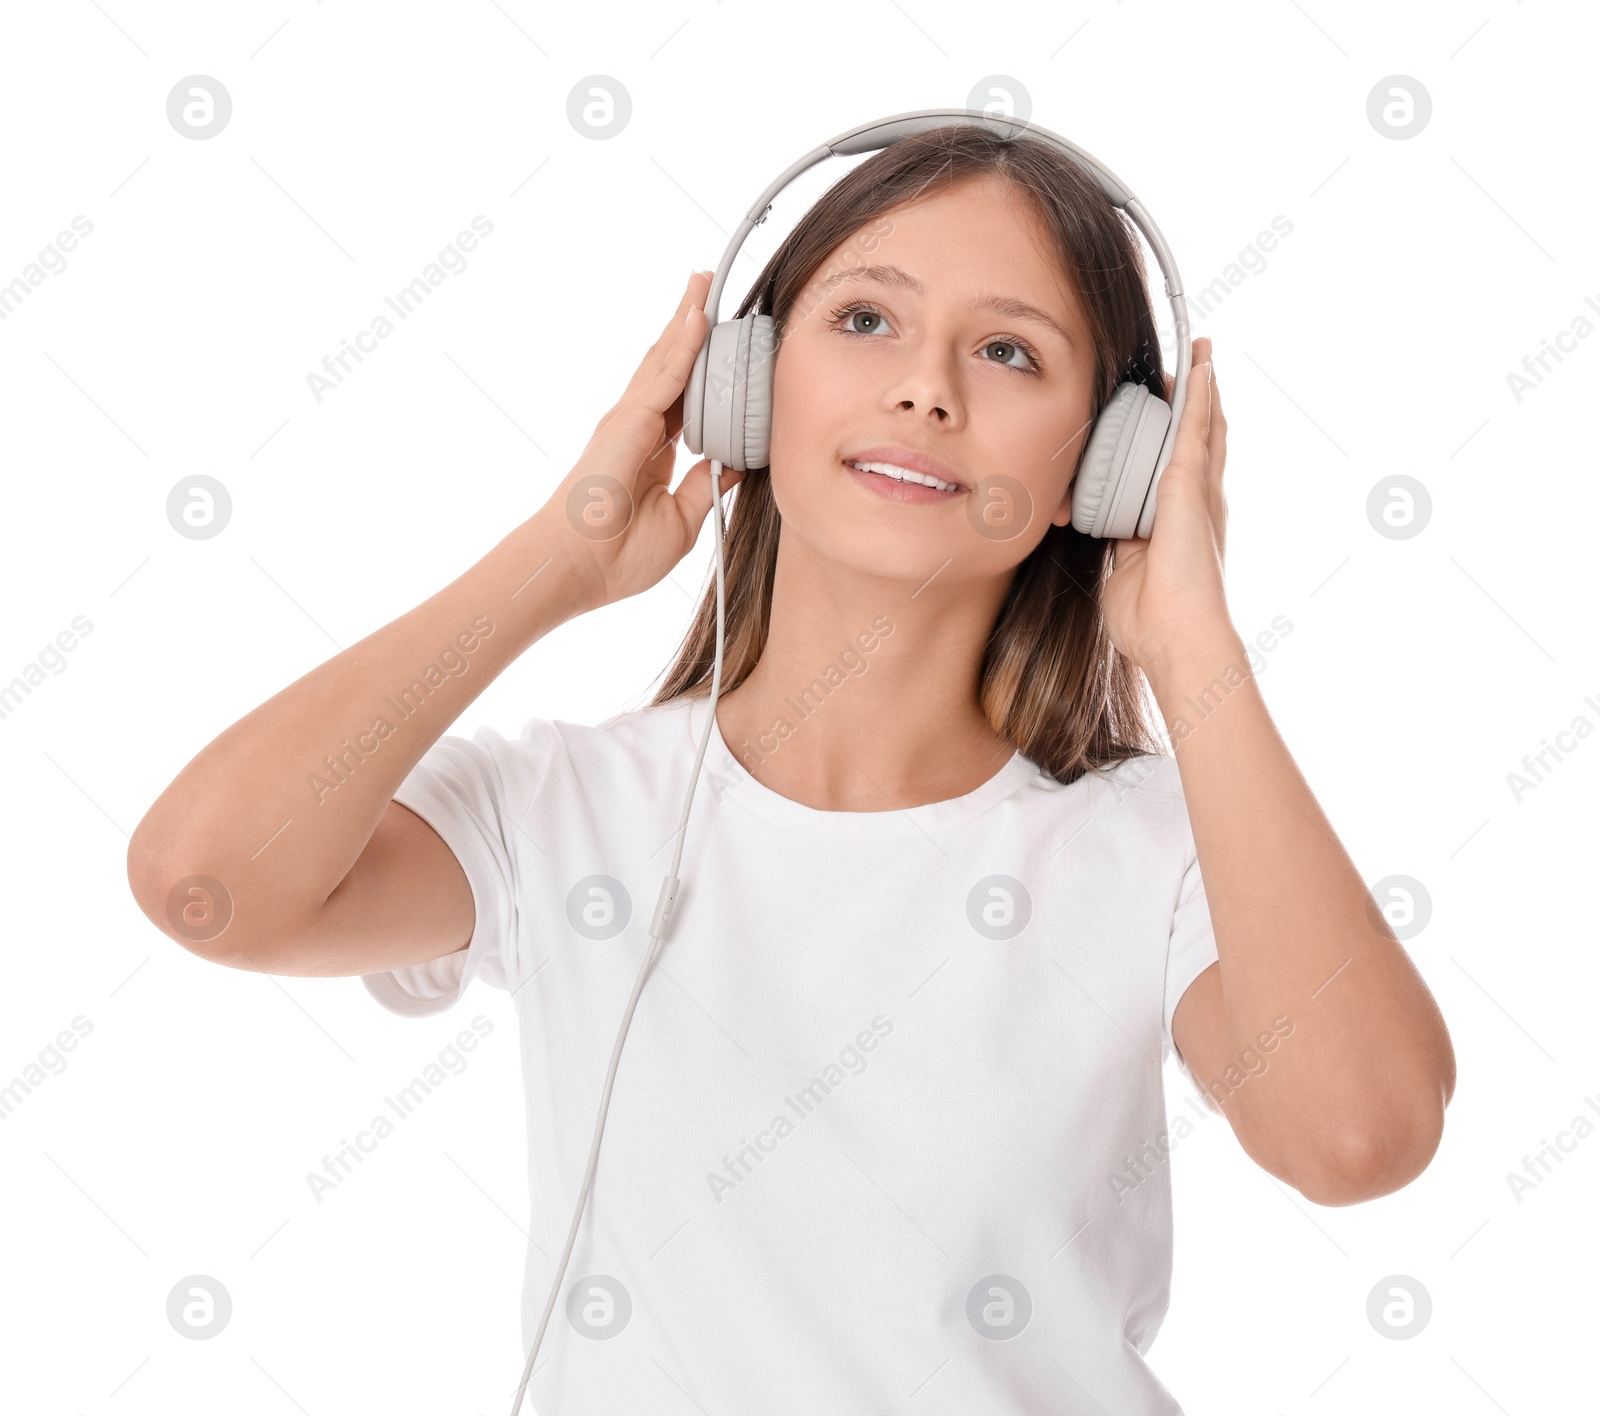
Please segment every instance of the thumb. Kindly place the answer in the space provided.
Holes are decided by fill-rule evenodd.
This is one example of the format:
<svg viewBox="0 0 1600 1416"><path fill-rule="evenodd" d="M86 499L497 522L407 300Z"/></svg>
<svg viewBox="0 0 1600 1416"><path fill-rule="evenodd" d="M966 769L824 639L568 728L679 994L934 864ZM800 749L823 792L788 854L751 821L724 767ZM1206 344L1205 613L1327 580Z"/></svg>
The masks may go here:
<svg viewBox="0 0 1600 1416"><path fill-rule="evenodd" d="M1130 564L1136 564L1148 553L1153 537L1144 538L1119 538L1114 540L1111 561L1110 572L1114 573Z"/></svg>
<svg viewBox="0 0 1600 1416"><path fill-rule="evenodd" d="M692 541L698 538L702 526L711 508L712 496L711 464L709 459L703 459L692 466L685 475L673 498ZM724 494L743 480L745 472L724 468L718 479L720 490Z"/></svg>

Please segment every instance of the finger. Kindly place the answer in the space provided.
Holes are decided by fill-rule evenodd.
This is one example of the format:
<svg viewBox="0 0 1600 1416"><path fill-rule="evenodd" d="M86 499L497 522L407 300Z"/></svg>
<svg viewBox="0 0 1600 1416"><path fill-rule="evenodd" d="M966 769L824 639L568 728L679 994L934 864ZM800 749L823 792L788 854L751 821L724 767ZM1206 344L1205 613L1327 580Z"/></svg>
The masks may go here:
<svg viewBox="0 0 1600 1416"><path fill-rule="evenodd" d="M1117 538L1113 543L1111 573L1130 564L1135 564L1148 551L1152 538L1145 538Z"/></svg>
<svg viewBox="0 0 1600 1416"><path fill-rule="evenodd" d="M671 347L678 335L687 312L691 309L702 310L709 293L712 275L708 270L692 274L674 313L667 322L654 347L660 351Z"/></svg>
<svg viewBox="0 0 1600 1416"><path fill-rule="evenodd" d="M1191 374L1201 363L1209 361L1211 356L1211 341L1209 336L1197 336L1191 342ZM1175 374L1168 373L1163 376L1166 392L1166 401L1171 404L1175 389Z"/></svg>
<svg viewBox="0 0 1600 1416"><path fill-rule="evenodd" d="M686 315L691 309L702 310L709 293L713 273L703 271L692 274L676 308L656 340L645 353L629 382L625 394L632 391L641 383L658 373L665 355L679 335Z"/></svg>
<svg viewBox="0 0 1600 1416"><path fill-rule="evenodd" d="M1216 379L1213 360L1208 360L1212 370L1211 416L1208 442L1209 470L1213 485L1220 489L1226 457L1226 443L1227 423L1222 409L1220 394Z"/></svg>
<svg viewBox="0 0 1600 1416"><path fill-rule="evenodd" d="M1207 476L1211 414L1211 364L1208 360L1193 366L1185 392L1184 403L1171 461L1178 466L1192 468L1202 477Z"/></svg>
<svg viewBox="0 0 1600 1416"><path fill-rule="evenodd" d="M657 445L664 437L669 444L681 433L682 417L681 403L687 379L703 342L707 318L698 304L689 304L683 313L673 342L663 350L655 348L638 369L616 405L603 416L594 432L595 439L605 433L635 441L648 437L650 445L637 448L641 460L660 450ZM663 420L676 408L675 425L663 428Z"/></svg>
<svg viewBox="0 0 1600 1416"><path fill-rule="evenodd" d="M653 412L662 416L683 395L686 384L704 341L707 324L705 312L696 305L687 310L674 340L662 349L660 366L635 389L635 398Z"/></svg>
<svg viewBox="0 0 1600 1416"><path fill-rule="evenodd" d="M659 348L670 344L690 307L699 308L703 306L708 295L713 273L706 271L699 271L691 274L673 314L663 327L654 347Z"/></svg>
<svg viewBox="0 0 1600 1416"><path fill-rule="evenodd" d="M1208 463L1207 474L1210 494L1208 498L1211 510L1215 540L1219 557L1225 558L1227 510L1223 481L1226 458L1226 421L1222 413L1220 398L1214 371L1214 361L1208 359L1208 368L1212 370L1211 389L1211 413L1208 444Z"/></svg>
<svg viewBox="0 0 1600 1416"><path fill-rule="evenodd" d="M1208 375L1206 393L1208 413L1205 447L1205 498L1219 557L1225 557L1227 509L1223 482L1226 457L1226 421L1222 413L1210 340L1206 339L1204 351L1204 371Z"/></svg>
<svg viewBox="0 0 1600 1416"><path fill-rule="evenodd" d="M591 446L601 444L663 487L670 483L675 457L674 445L682 432L684 388L705 338L708 320L703 308L713 274L705 271L692 275L672 321L638 367L620 399L599 421L591 438ZM709 485L705 511L709 510Z"/></svg>

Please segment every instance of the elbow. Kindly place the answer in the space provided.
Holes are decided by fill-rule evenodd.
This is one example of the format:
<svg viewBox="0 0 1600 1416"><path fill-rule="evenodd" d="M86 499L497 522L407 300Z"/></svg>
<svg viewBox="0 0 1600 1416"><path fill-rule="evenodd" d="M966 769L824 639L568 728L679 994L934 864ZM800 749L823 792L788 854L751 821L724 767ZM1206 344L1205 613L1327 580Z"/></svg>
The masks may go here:
<svg viewBox="0 0 1600 1416"><path fill-rule="evenodd" d="M154 855L137 844L137 832L127 855L127 879L132 898L152 925L191 953L207 961L249 968L256 952L242 936L235 915L235 901L226 886L210 875L171 863L183 857L169 854Z"/></svg>
<svg viewBox="0 0 1600 1416"><path fill-rule="evenodd" d="M1347 1116L1342 1124L1331 1130L1297 1189L1315 1203L1334 1207L1360 1203L1394 1193L1418 1178L1433 1160L1442 1141L1445 1111L1456 1088L1456 1064L1453 1047L1441 1019L1428 1056L1407 1081L1381 1098L1371 1095L1359 1114Z"/></svg>
<svg viewBox="0 0 1600 1416"><path fill-rule="evenodd" d="M1357 1128L1340 1135L1295 1186L1312 1203L1332 1207L1357 1204L1390 1194L1413 1182L1431 1162L1443 1137L1443 1106L1436 1111L1386 1131Z"/></svg>

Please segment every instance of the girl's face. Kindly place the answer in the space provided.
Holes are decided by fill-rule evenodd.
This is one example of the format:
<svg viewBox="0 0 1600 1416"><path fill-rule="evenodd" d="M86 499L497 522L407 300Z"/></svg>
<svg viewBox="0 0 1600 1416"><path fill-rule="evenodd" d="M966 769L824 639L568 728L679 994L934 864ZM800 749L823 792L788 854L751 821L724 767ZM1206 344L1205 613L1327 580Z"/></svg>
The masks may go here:
<svg viewBox="0 0 1600 1416"><path fill-rule="evenodd" d="M892 210L839 245L813 274L793 308L775 363L770 475L786 538L796 535L821 558L885 576L923 581L942 568L944 582L1007 573L1034 548L1050 524L1070 521L1069 486L1088 430L1096 362L1087 320L1027 194L996 178L980 176ZM890 464L956 484L954 491L911 485L852 465Z"/></svg>

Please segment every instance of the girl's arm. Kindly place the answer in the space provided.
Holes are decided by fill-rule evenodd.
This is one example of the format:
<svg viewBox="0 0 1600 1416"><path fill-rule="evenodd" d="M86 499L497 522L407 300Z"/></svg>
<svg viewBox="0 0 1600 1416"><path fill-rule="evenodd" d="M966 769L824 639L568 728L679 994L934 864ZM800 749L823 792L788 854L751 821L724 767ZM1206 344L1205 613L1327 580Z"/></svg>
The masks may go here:
<svg viewBox="0 0 1600 1416"><path fill-rule="evenodd" d="M1220 958L1185 994L1173 1018L1173 1042L1191 1070L1227 1116L1242 1146L1258 1163L1320 1204L1349 1204L1386 1194L1410 1182L1427 1166L1438 1146L1455 1078L1454 1052L1439 1008L1320 809L1269 715L1238 635L1194 644L1154 670L1152 686L1173 740Z"/></svg>
<svg viewBox="0 0 1600 1416"><path fill-rule="evenodd" d="M453 855L427 823L391 800L395 790L447 728L515 658L551 629L587 608L589 593L577 572L560 559L567 543L540 512L439 593L306 674L229 727L192 759L148 810L130 839L127 859L129 884L143 912L163 931L201 956L237 967L291 975L375 972L435 958L467 945L475 918L470 888Z"/></svg>
<svg viewBox="0 0 1600 1416"><path fill-rule="evenodd" d="M1440 1011L1312 795L1266 709L1226 606L1222 574L1227 516L1222 484L1227 429L1212 375L1210 339L1201 338L1171 462L1157 487L1157 515L1150 539L1121 541L1102 602L1114 644L1144 669L1173 741L1220 958L1186 992L1173 1017L1173 1040L1183 1060L1219 1104L1248 1154L1316 1202L1344 1205L1391 1192L1418 1176L1436 1152L1455 1079L1454 1052Z"/></svg>
<svg viewBox="0 0 1600 1416"><path fill-rule="evenodd" d="M693 546L711 503L710 463L700 462L671 490L684 387L705 333L709 272L692 275L676 310L572 469L543 508L441 592L307 674L232 725L195 756L152 805L130 838L128 880L139 906L159 929L204 958L268 973L337 975L377 972L438 958L468 945L474 926L474 904L465 874L437 832L391 797L430 747L507 665L552 628L586 611L637 593L657 583ZM721 481L724 493L742 479L734 472Z"/></svg>

